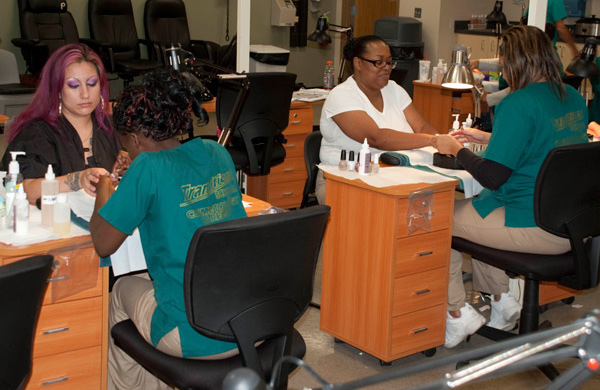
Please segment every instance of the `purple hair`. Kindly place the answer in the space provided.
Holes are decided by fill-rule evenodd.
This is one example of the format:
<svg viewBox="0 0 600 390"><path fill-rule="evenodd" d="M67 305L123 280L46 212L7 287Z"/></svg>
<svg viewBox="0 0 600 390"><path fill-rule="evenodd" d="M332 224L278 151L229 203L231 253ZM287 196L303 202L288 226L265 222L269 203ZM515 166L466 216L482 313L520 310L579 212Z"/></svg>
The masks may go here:
<svg viewBox="0 0 600 390"><path fill-rule="evenodd" d="M59 118L60 93L64 85L65 71L68 66L74 63L88 62L95 66L99 77L100 87L100 93L104 103L97 106L93 113L100 128L107 132L112 134L111 121L107 120L109 116L109 86L104 67L100 58L87 46L83 44L68 44L55 51L48 59L42 70L39 84L30 104L16 117L10 127L7 141L10 143L29 123L39 120L44 121L63 136L60 129L57 125Z"/></svg>

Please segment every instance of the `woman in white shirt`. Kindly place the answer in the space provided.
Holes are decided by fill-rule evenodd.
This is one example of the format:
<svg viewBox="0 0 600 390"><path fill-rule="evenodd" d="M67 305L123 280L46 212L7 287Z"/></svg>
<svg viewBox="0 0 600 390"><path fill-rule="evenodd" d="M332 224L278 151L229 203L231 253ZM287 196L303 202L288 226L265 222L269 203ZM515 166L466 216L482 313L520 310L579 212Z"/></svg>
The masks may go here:
<svg viewBox="0 0 600 390"><path fill-rule="evenodd" d="M390 49L386 42L378 36L368 35L348 40L344 48L344 57L352 65L353 75L332 90L324 103L320 121L320 129L323 137L320 152L321 163L328 165L337 165L340 158L341 150L354 151L358 154L365 137L373 153L384 151L413 149L432 145L432 139L438 131L423 118L413 105L410 97L404 89L389 78L392 70L396 64L392 59ZM325 199L325 180L319 171L316 187L317 198L322 205Z"/></svg>

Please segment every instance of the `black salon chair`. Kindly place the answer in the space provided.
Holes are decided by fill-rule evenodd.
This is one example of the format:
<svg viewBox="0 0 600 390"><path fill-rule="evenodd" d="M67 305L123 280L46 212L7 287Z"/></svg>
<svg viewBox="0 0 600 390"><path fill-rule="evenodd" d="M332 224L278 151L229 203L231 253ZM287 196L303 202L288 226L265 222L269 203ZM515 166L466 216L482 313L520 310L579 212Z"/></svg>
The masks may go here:
<svg viewBox="0 0 600 390"><path fill-rule="evenodd" d="M195 330L208 337L237 343L241 354L221 361L185 359L164 354L145 341L130 320L118 323L112 329L111 333L116 343L145 368L166 383L180 389L221 389L223 379L233 369L245 366L255 371L265 380L269 380L274 365L284 354L302 358L306 348L302 337L294 328L294 324L306 310L312 295L314 274L321 243L329 213L329 206L320 206L302 210L240 219L201 227L195 233L189 247L184 274L184 296L188 321ZM288 369L284 370L275 388L286 389ZM256 348L255 342L265 340Z"/></svg>
<svg viewBox="0 0 600 390"><path fill-rule="evenodd" d="M90 36L95 45L101 47L100 53L104 66L108 72L117 74L123 80L126 87L135 77L162 66L162 61L146 59L141 57L140 45L144 42L147 46L151 46L147 40L140 40L137 33L131 0L88 0L88 16Z"/></svg>
<svg viewBox="0 0 600 390"><path fill-rule="evenodd" d="M153 50L150 51L150 58L155 59L162 59L165 45L176 44L180 44L183 49L189 51L194 54L195 58L205 60L211 63L217 63L218 50L220 46L215 42L191 39L188 24L185 3L181 0L146 0L144 11L144 23L146 38L153 42Z"/></svg>
<svg viewBox="0 0 600 390"><path fill-rule="evenodd" d="M308 206L318 204L315 193L316 181L318 170L317 164L320 164L320 150L322 135L320 131L314 131L306 137L304 145L304 157L307 174L307 178L305 184L300 208L304 208Z"/></svg>
<svg viewBox="0 0 600 390"><path fill-rule="evenodd" d="M31 373L33 340L40 310L47 285L47 280L52 268L53 256L49 255L41 255L28 258L0 267L0 389L24 389Z"/></svg>
<svg viewBox="0 0 600 390"><path fill-rule="evenodd" d="M18 0L20 33L22 37L12 39L11 42L20 49L27 66L27 72L37 76L52 53L66 44L79 42L78 30L72 15L67 9L67 4L65 0Z"/></svg>
<svg viewBox="0 0 600 390"><path fill-rule="evenodd" d="M592 288L598 285L600 256L600 180L598 180L598 168L600 164L600 142L558 147L552 150L546 158L538 174L534 196L534 212L537 225L550 233L569 239L571 243L571 251L560 255L542 255L513 252L495 249L479 245L462 238L452 237L452 247L461 252L467 253L478 260L504 270L512 276L520 275L525 278L524 298L519 325L519 334L537 331L539 316L538 302L540 281L556 281L560 285L579 290ZM483 326L478 333L486 337L499 340L514 336L514 334Z"/></svg>
<svg viewBox="0 0 600 390"><path fill-rule="evenodd" d="M249 88L231 139L231 145L227 146L237 170L241 170L250 175L265 175L269 173L271 167L284 161L286 155L282 131L288 126L290 105L295 83L296 75L291 73L279 72L270 72L266 73L247 73ZM222 130L227 124L237 98L240 85L236 83L231 83L226 80L220 80L216 105L217 123Z"/></svg>

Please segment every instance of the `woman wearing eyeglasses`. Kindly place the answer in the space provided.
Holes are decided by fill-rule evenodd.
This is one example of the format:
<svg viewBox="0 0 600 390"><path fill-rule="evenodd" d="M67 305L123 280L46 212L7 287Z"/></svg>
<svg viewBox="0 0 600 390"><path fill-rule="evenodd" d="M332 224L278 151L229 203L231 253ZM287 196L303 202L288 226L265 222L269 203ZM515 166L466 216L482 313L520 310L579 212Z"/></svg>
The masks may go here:
<svg viewBox="0 0 600 390"><path fill-rule="evenodd" d="M373 34L348 40L344 48L344 57L352 65L353 75L330 92L323 106L320 122L320 129L323 137L320 152L321 163L328 165L339 165L341 150L353 151L358 154L365 137L374 154L383 151L413 149L432 145L432 139L438 131L421 116L414 106L410 97L405 90L390 78L391 71L397 64L392 59L390 48L383 39ZM323 204L325 197L325 181L320 171L315 185L319 203Z"/></svg>

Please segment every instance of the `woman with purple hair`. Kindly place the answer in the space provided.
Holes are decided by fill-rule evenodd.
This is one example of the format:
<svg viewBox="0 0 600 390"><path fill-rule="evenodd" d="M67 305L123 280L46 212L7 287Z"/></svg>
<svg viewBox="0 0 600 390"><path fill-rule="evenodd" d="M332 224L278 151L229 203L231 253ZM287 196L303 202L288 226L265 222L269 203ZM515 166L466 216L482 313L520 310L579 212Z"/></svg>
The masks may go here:
<svg viewBox="0 0 600 390"><path fill-rule="evenodd" d="M9 151L22 151L27 154L18 158L24 180L23 185L29 201L33 202L41 196L41 183L50 163L60 185L60 192L77 191L82 188L90 195L95 195L95 186L100 176L126 169L130 161L128 154L119 151L120 146L113 132L109 111L109 87L104 67L99 57L88 47L82 44L69 44L55 51L48 60L41 73L40 82L31 102L9 126L8 137L9 144L2 160L3 166L7 168L11 157Z"/></svg>

